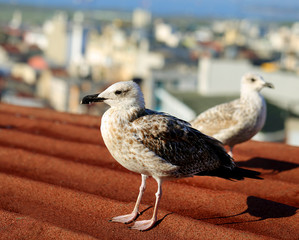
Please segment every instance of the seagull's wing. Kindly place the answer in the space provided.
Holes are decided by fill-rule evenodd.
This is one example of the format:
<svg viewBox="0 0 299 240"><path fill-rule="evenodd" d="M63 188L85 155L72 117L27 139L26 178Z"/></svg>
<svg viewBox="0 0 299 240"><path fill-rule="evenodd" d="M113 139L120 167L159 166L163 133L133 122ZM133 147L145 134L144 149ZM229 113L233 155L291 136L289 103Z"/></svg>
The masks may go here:
<svg viewBox="0 0 299 240"><path fill-rule="evenodd" d="M190 175L203 171L207 171L215 169L221 166L225 166L228 168L232 168L234 164L229 156L224 149L221 143L215 139L205 135L193 128L186 122L168 115L155 114L151 114L140 117L133 121L132 125L135 138L147 148L163 159L167 162L180 167L181 174Z"/></svg>
<svg viewBox="0 0 299 240"><path fill-rule="evenodd" d="M221 137L217 138L217 136L221 136L223 134L228 130L232 127L235 127L241 124L239 120L236 116L238 116L238 112L240 108L240 104L239 99L226 103L218 105L205 111L192 121L191 122L192 127L197 129L210 136L213 136L220 140L226 142Z"/></svg>

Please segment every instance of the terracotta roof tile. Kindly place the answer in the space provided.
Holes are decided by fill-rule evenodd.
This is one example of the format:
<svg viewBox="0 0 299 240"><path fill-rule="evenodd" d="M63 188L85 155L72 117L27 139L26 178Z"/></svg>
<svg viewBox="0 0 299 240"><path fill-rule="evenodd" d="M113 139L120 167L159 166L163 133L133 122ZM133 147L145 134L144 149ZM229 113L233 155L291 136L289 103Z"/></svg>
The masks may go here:
<svg viewBox="0 0 299 240"><path fill-rule="evenodd" d="M299 200L298 190L299 182L299 148L276 143L248 142L236 146L234 155L239 166L262 172L262 180L247 179L238 182L209 177L196 177L163 183L164 192L158 215L160 223L150 231L142 232L128 229L127 225L107 222L111 217L130 212L137 197L141 176L130 172L119 165L111 156L104 145L99 131L100 121L99 117L61 113L50 110L20 107L0 103L0 239L142 239L299 239L299 216L298 212ZM155 180L149 179L142 203L142 219L151 216L156 186Z"/></svg>

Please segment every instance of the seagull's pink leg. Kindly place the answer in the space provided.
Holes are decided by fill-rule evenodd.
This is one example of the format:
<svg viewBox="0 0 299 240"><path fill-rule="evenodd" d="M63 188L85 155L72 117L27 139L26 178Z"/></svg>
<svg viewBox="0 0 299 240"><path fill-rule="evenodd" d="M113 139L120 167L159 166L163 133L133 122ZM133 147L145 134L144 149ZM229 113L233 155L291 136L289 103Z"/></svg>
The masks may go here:
<svg viewBox="0 0 299 240"><path fill-rule="evenodd" d="M152 218L149 220L136 221L132 227L129 228L134 229L142 231L147 230L153 227L157 220L157 213L161 197L162 197L162 180L159 178L155 178L158 184L158 190L155 195L156 195L156 200L154 209Z"/></svg>
<svg viewBox="0 0 299 240"><path fill-rule="evenodd" d="M129 223L133 221L138 217L139 213L139 207L143 193L144 193L146 186L146 180L148 176L142 174L142 182L139 190L139 194L134 208L132 212L132 213L126 215L116 216L118 217L114 217L109 221L114 222Z"/></svg>

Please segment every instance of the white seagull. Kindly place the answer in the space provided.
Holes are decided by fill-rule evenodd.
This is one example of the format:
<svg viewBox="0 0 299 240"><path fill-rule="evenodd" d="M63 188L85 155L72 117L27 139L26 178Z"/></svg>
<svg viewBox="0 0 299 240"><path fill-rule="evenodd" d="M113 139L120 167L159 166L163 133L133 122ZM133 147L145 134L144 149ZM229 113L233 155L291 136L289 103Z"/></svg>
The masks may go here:
<svg viewBox="0 0 299 240"><path fill-rule="evenodd" d="M232 150L235 145L246 141L250 139L261 130L264 125L266 117L266 104L264 99L260 92L265 87L274 88L273 84L264 81L263 77L257 74L247 73L241 78L241 85L240 98L227 103L220 104L205 111L196 118L190 122L192 126L200 131L221 141L224 145L228 145L230 149L229 153L232 157Z"/></svg>
<svg viewBox="0 0 299 240"><path fill-rule="evenodd" d="M94 102L104 102L111 107L102 115L101 128L101 132L105 143L112 156L124 167L134 172L141 174L142 180L138 197L132 213L125 215L114 217L110 220L114 222L129 223L135 220L139 215L139 207L143 193L145 189L147 176L151 176L157 181L158 187L156 194L156 200L152 218L148 220L136 221L131 228L143 231L152 228L155 224L157 220L157 212L162 193L161 187L163 180L170 179L188 177L195 175L212 175L230 178L230 173L234 172L235 165L232 159L226 152L221 143L217 140L203 134L197 130L192 128L189 123L169 115L162 113L153 111L145 108L143 95L138 85L132 81L119 82L112 85L103 92L99 94L89 95L83 98L81 104L87 104ZM241 179L244 177L237 176L232 178ZM255 171L253 175L257 175Z"/></svg>

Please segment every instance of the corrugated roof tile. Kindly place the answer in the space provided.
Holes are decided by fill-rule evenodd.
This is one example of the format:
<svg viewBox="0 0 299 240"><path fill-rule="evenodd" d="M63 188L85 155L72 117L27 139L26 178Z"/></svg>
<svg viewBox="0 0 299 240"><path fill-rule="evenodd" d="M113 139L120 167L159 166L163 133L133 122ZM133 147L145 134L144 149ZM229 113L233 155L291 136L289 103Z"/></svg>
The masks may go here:
<svg viewBox="0 0 299 240"><path fill-rule="evenodd" d="M100 117L62 113L43 109L21 107L0 103L0 239L163 239L299 239L299 216L298 212L299 202L299 148L282 144L250 141L236 146L234 155L239 166L262 172L262 180L248 179L237 182L211 177L196 177L167 182L163 186L164 192L160 207L158 225L149 231L141 232L128 229L127 225L107 222L111 217L121 213L126 213L132 210L141 180L139 176L123 168L111 157L102 140L99 129ZM142 203L143 214L138 218L145 219L151 215L154 194L156 190L156 183L150 178Z"/></svg>

